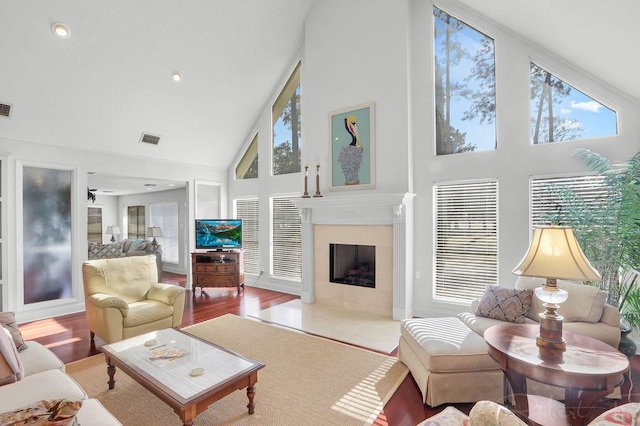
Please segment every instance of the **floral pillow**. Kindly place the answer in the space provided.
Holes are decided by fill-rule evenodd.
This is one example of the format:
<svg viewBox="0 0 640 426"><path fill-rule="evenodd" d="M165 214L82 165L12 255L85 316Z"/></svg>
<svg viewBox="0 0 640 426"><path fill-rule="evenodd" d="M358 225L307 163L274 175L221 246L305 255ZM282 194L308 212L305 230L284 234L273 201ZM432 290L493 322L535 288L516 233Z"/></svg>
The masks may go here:
<svg viewBox="0 0 640 426"><path fill-rule="evenodd" d="M14 312L0 312L0 325L9 331L12 337L16 347L19 352L27 348L27 344L25 343L17 324L15 318Z"/></svg>
<svg viewBox="0 0 640 426"><path fill-rule="evenodd" d="M476 311L476 315L489 318L521 324L525 322L525 318L531 307L533 292L532 290L521 290L491 285L486 288L485 293L481 299Z"/></svg>
<svg viewBox="0 0 640 426"><path fill-rule="evenodd" d="M27 425L31 424L40 425L58 426L77 425L76 416L82 405L82 401L78 401L66 399L57 399L53 400L44 400L24 407L0 414L0 424L10 426Z"/></svg>

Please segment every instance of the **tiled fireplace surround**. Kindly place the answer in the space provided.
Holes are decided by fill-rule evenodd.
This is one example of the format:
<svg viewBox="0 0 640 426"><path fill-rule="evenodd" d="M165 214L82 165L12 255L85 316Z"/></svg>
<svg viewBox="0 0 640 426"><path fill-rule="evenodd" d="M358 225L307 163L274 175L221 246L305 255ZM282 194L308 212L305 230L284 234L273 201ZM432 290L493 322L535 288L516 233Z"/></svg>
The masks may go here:
<svg viewBox="0 0 640 426"><path fill-rule="evenodd" d="M300 210L302 225L302 286L301 299L303 303L320 303L339 306L355 310L385 315L397 320L408 318L412 315L412 277L413 263L411 250L413 225L413 194L409 193L347 196L329 196L316 198L298 199L293 201ZM332 243L376 246L376 289L338 284L329 282L329 247Z"/></svg>

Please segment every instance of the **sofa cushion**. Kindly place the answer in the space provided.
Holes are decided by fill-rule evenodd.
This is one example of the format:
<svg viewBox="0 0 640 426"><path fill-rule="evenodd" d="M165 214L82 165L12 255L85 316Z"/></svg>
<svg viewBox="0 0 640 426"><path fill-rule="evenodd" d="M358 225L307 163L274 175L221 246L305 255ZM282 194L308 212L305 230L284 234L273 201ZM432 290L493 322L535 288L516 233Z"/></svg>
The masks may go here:
<svg viewBox="0 0 640 426"><path fill-rule="evenodd" d="M24 369L24 375L27 376L48 370L57 369L61 371L65 370L64 363L51 351L38 342L34 341L28 341L28 348L25 350L19 353Z"/></svg>
<svg viewBox="0 0 640 426"><path fill-rule="evenodd" d="M162 302L154 300L146 300L141 302L135 302L129 303L129 310L127 316L123 318L123 324L125 328L135 327L140 325L147 324L172 316L174 309L172 305L168 305Z"/></svg>
<svg viewBox="0 0 640 426"><path fill-rule="evenodd" d="M443 410L434 416L428 418L417 425L418 426L443 426L448 425L465 426L469 426L469 417L459 410L452 406L448 406Z"/></svg>
<svg viewBox="0 0 640 426"><path fill-rule="evenodd" d="M97 399L92 398L92 399L83 400L83 404L77 416L77 419L80 426L86 425L97 426L123 426Z"/></svg>
<svg viewBox="0 0 640 426"><path fill-rule="evenodd" d="M457 313L457 318L468 327L480 336L483 336L485 331L489 328L495 325L500 325L506 323L504 321L495 319L478 316L471 312L463 312L458 314ZM538 323L525 316L525 324L536 324Z"/></svg>
<svg viewBox="0 0 640 426"><path fill-rule="evenodd" d="M126 252L143 251L145 251L148 242L145 240L140 239L136 239L131 241L126 250Z"/></svg>
<svg viewBox="0 0 640 426"><path fill-rule="evenodd" d="M8 330L0 327L0 386L1 386L21 380L24 374L24 371L20 357L14 343Z"/></svg>
<svg viewBox="0 0 640 426"><path fill-rule="evenodd" d="M39 401L17 409L4 413L0 413L0 424L5 425L24 425L31 424L39 425L62 426L76 424L75 418L79 410L82 405L82 401L64 399L45 400Z"/></svg>
<svg viewBox="0 0 640 426"><path fill-rule="evenodd" d="M87 396L83 389L69 376L65 373L57 369L42 372L25 377L18 382L0 387L0 412L4 412L25 406L35 401L61 398L65 398L75 400L85 400ZM46 382L46 386L42 385Z"/></svg>
<svg viewBox="0 0 640 426"><path fill-rule="evenodd" d="M123 248L121 243L111 243L107 244L94 244L89 247L88 255L88 259L96 259L118 257L122 255Z"/></svg>
<svg viewBox="0 0 640 426"><path fill-rule="evenodd" d="M640 403L631 402L611 409L600 415L589 424L589 426L624 425L636 425L640 424Z"/></svg>
<svg viewBox="0 0 640 426"><path fill-rule="evenodd" d="M27 348L27 346L23 339L16 322L14 312L0 312L0 324L9 331L13 340L18 351L21 351Z"/></svg>
<svg viewBox="0 0 640 426"><path fill-rule="evenodd" d="M494 285L487 286L484 294L480 301L475 314L484 317L521 324L525 322L526 315L531 307L533 290L523 290L512 288L508 288Z"/></svg>
<svg viewBox="0 0 640 426"><path fill-rule="evenodd" d="M498 370L500 366L488 355L487 345L483 337L477 334L455 317L446 317L442 318L416 318L401 320L401 338L409 345L412 350L420 359L426 369L432 372L454 372Z"/></svg>
<svg viewBox="0 0 640 426"><path fill-rule="evenodd" d="M563 322L570 322L579 321L593 323L599 322L603 312L603 308L606 301L607 294L597 287L569 281L565 280L557 280L557 285L568 292L568 299L560 307L557 311L564 318ZM519 276L514 287L520 289L534 290L537 287L543 286L546 280L543 278ZM527 316L532 319L539 321L539 314L545 310L543 303L535 295L532 299L532 307Z"/></svg>

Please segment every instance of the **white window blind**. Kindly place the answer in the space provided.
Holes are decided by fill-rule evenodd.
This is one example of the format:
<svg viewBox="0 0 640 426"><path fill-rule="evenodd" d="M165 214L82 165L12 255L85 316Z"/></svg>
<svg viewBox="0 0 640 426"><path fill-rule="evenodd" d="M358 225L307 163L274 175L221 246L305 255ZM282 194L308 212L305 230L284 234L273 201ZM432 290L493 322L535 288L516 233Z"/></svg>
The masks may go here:
<svg viewBox="0 0 640 426"><path fill-rule="evenodd" d="M604 184L605 177L598 175L587 175L585 176L578 176L542 178L531 178L530 183L531 210L530 213L531 223L532 227L548 225L552 223L559 225L563 225L563 214L562 203L558 193L562 187L568 188L581 197L584 201L584 213L589 214L590 207L599 204L606 203L606 188Z"/></svg>
<svg viewBox="0 0 640 426"><path fill-rule="evenodd" d="M275 277L290 279L300 281L301 277L302 262L301 255L301 222L298 210L289 197L273 197L272 202L272 254L271 274Z"/></svg>
<svg viewBox="0 0 640 426"><path fill-rule="evenodd" d="M235 204L236 218L243 220L243 225L242 234L244 254L244 268L246 273L259 275L259 202L258 198L252 198L250 199L239 199L235 200Z"/></svg>
<svg viewBox="0 0 640 426"><path fill-rule="evenodd" d="M178 203L171 202L167 203L158 203L150 204L150 226L161 227L162 237L157 237L158 244L162 245L162 260L165 262L179 263L179 212Z"/></svg>
<svg viewBox="0 0 640 426"><path fill-rule="evenodd" d="M436 256L435 279L435 297L460 300L471 300L482 295L487 284L497 284L498 251L497 242L497 181L479 181L461 183L437 184L434 189L436 208L435 252Z"/></svg>

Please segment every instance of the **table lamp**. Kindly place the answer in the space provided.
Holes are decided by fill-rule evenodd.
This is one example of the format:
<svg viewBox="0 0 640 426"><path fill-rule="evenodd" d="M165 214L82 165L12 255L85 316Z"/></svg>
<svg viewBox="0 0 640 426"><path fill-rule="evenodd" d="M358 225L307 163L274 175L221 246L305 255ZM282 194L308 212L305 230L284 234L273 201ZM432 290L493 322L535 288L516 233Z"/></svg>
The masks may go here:
<svg viewBox="0 0 640 426"><path fill-rule="evenodd" d="M152 245L155 249L158 245L156 238L157 237L162 237L162 232L160 227L148 227L147 230L147 236L149 237L153 237Z"/></svg>
<svg viewBox="0 0 640 426"><path fill-rule="evenodd" d="M535 228L530 247L524 258L512 272L517 275L546 278L546 283L541 287L535 289L535 294L543 303L545 311L539 314L540 318L540 332L536 339L537 346L544 349L566 350L566 343L562 336L562 323L563 317L556 312L560 304L567 300L568 293L557 286L557 279L562 279L578 281L592 281L600 279L600 274L587 260L573 232L572 228L564 226L548 226Z"/></svg>
<svg viewBox="0 0 640 426"><path fill-rule="evenodd" d="M119 227L120 226L107 226L106 233L106 234L111 235L111 240L110 240L112 243L115 242L115 235L119 235L121 233Z"/></svg>

